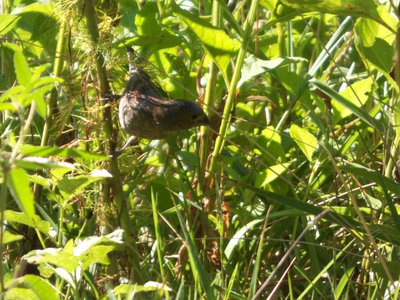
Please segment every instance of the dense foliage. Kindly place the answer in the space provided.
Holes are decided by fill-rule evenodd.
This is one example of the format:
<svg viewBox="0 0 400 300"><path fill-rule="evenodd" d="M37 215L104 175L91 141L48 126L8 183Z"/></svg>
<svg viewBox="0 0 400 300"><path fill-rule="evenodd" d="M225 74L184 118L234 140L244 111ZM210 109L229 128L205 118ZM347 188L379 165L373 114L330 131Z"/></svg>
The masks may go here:
<svg viewBox="0 0 400 300"><path fill-rule="evenodd" d="M399 1L357 0L307 0L187 1L79 0L67 1L1 0L0 24L0 236L1 256L0 281L1 297L12 299L90 299L98 298L191 299L266 299L366 299L399 298L400 194L400 129L398 23ZM134 63L143 67L168 98L197 100L211 119L211 125L178 133L162 140L141 140L118 156L116 152L128 138L118 124L118 100L110 95L122 93L128 77L127 45L136 49Z"/></svg>

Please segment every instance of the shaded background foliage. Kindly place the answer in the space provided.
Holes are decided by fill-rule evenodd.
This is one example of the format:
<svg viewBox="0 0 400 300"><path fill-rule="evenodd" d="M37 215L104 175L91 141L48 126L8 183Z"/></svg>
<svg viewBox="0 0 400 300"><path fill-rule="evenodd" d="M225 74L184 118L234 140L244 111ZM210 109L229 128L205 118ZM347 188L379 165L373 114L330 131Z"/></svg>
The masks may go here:
<svg viewBox="0 0 400 300"><path fill-rule="evenodd" d="M292 298L398 298L399 217L398 212L399 183L398 159L399 130L398 89L398 1L299 1L283 0L243 1L106 1L10 1L2 0L0 21L0 110L1 222L1 261L0 288L6 297L35 299L128 297L177 298ZM107 96L121 93L127 80L128 62L125 45L135 47L135 62L144 68L169 98L198 99L212 120L212 126L180 133L162 141L143 140L117 158L112 155L128 137L118 126L117 102Z"/></svg>

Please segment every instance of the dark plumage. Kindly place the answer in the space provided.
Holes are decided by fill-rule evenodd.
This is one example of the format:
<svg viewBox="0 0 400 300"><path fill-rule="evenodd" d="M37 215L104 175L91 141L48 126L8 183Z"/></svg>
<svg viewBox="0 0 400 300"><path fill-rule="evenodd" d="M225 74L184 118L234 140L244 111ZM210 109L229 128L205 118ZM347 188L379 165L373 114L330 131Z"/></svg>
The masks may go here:
<svg viewBox="0 0 400 300"><path fill-rule="evenodd" d="M130 77L119 104L119 118L122 128L128 133L136 137L151 139L160 139L164 138L170 133L188 129L190 128L209 124L209 120L200 106L196 102L185 100L171 100L167 99L162 96L145 71L139 67L134 66L130 68Z"/></svg>

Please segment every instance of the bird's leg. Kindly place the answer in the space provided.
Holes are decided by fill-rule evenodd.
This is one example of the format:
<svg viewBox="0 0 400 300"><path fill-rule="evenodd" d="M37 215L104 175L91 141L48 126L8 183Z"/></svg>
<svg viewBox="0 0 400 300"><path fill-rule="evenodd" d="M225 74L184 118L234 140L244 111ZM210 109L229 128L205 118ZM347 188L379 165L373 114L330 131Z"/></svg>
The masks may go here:
<svg viewBox="0 0 400 300"><path fill-rule="evenodd" d="M121 152L133 143L134 143L138 140L137 139L135 136L130 136L124 145L119 151L120 152Z"/></svg>
<svg viewBox="0 0 400 300"><path fill-rule="evenodd" d="M122 96L123 95L115 94L108 94L106 97L102 98L100 98L100 101L109 102L113 102L120 99Z"/></svg>
<svg viewBox="0 0 400 300"><path fill-rule="evenodd" d="M113 158L117 158L118 157L122 154L123 150L124 150L133 143L137 142L137 140L135 136L130 136L122 148L118 150L115 150L113 154L112 155Z"/></svg>

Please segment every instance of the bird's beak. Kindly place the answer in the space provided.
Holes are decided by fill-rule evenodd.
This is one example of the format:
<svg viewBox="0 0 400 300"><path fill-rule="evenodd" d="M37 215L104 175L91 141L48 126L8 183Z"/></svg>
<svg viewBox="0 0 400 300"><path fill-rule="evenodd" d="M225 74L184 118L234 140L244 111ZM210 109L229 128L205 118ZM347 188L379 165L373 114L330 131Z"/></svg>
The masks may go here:
<svg viewBox="0 0 400 300"><path fill-rule="evenodd" d="M198 121L200 121L199 124L205 126L206 126L210 125L210 121L208 117L205 115L204 116L201 120Z"/></svg>

